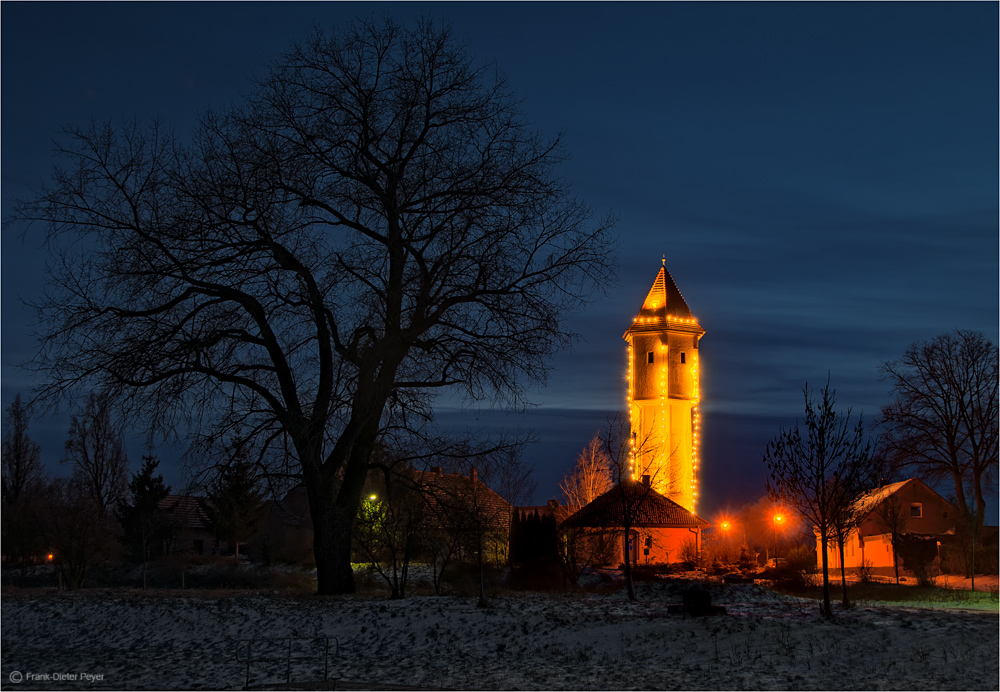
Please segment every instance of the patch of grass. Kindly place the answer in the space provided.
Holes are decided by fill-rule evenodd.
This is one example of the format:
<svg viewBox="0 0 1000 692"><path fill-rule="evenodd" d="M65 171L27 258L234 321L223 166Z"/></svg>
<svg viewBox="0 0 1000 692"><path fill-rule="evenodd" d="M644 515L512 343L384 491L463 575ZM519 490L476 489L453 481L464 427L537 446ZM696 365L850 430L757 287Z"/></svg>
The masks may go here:
<svg viewBox="0 0 1000 692"><path fill-rule="evenodd" d="M931 586L917 586L873 583L849 583L847 588L848 596L852 601L869 603L874 602L919 605L981 608L985 606L996 608L996 602L989 593L964 590L949 589ZM821 586L810 586L795 588L774 588L779 592L800 597L821 600L823 596ZM831 597L833 601L839 601L841 596L841 584L831 580Z"/></svg>

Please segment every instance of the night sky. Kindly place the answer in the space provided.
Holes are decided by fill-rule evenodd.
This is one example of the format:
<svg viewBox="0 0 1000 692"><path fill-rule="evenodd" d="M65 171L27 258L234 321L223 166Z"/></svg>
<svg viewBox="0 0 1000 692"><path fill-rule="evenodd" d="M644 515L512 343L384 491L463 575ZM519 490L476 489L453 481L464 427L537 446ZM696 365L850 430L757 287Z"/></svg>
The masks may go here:
<svg viewBox="0 0 1000 692"><path fill-rule="evenodd" d="M558 495L557 482L608 414L625 406L625 343L621 338L655 278L662 257L706 335L701 342L703 437L700 514L710 518L720 509L763 494L763 443L802 412L802 383L823 385L829 372L841 404L872 417L888 397L876 365L900 355L909 343L957 328L982 330L994 342L998 337L998 7L996 3L626 3L407 4L293 3L76 4L2 3L2 213L50 174L52 143L61 125L113 118L160 119L183 137L202 111L238 100L289 41L307 35L314 24L334 32L349 17L384 12L405 23L423 14L450 22L480 60L495 61L522 99L525 113L543 134L563 133L571 159L563 168L576 193L600 212L612 210L620 216L620 283L569 325L581 337L573 351L554 357L551 381L532 397L537 406L520 417L441 411L440 421L530 427L541 441L526 451L536 470L537 503ZM40 229L4 225L2 239L2 404L31 389L31 377L17 366L33 352L32 312L20 303L42 292L45 256ZM69 419L63 416L33 419L31 434L43 444L43 459L56 472ZM168 463L167 482L181 483L179 471Z"/></svg>

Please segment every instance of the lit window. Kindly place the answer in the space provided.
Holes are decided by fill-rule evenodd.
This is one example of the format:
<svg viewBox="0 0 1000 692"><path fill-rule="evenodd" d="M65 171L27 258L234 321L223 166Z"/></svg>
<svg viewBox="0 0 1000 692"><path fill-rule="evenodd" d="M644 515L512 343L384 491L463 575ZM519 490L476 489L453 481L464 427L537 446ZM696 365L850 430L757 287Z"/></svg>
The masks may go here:
<svg viewBox="0 0 1000 692"><path fill-rule="evenodd" d="M922 518L922 503L911 503L910 510L910 518Z"/></svg>
<svg viewBox="0 0 1000 692"><path fill-rule="evenodd" d="M686 362L686 354L683 352L681 352L680 356L680 360L681 364L685 364Z"/></svg>
<svg viewBox="0 0 1000 692"><path fill-rule="evenodd" d="M647 363L651 364L654 363L654 352L650 350L647 354Z"/></svg>

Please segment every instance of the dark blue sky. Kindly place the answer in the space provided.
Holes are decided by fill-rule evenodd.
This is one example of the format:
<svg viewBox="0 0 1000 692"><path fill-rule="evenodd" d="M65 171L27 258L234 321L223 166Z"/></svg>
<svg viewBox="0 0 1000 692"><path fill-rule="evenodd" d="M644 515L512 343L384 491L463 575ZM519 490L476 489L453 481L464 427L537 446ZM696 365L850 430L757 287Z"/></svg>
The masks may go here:
<svg viewBox="0 0 1000 692"><path fill-rule="evenodd" d="M573 352L556 357L552 379L534 398L539 407L516 420L542 439L528 453L537 470L538 502L557 494L557 481L595 429L624 402L624 333L655 277L661 256L707 333L702 342L704 437L702 514L763 493L762 445L777 429L800 413L802 382L823 383L829 371L842 403L873 416L888 394L875 369L879 362L899 356L908 343L957 328L977 329L998 338L998 7L996 3L628 3L404 4L296 3L73 4L4 2L2 13L2 210L48 175L57 128L95 118L159 118L184 135L202 110L235 100L291 40L306 35L314 23L332 30L355 14L386 12L403 22L424 14L449 21L480 58L495 61L524 100L524 111L543 133L563 132L572 158L564 169L579 195L600 211L611 209L620 215L621 280L605 299L571 321L582 339ZM6 226L2 237L2 405L32 384L16 364L32 354L31 315L18 301L39 294L45 255L36 229L21 243L19 227ZM67 425L63 417L33 422L47 462L55 467Z"/></svg>

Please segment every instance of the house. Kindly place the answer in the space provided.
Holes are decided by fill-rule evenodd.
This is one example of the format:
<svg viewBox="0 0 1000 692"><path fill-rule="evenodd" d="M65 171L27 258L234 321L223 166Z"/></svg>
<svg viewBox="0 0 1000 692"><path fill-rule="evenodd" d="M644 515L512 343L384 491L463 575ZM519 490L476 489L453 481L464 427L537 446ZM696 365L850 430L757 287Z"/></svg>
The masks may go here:
<svg viewBox="0 0 1000 692"><path fill-rule="evenodd" d="M695 555L701 550L702 532L710 523L653 489L646 476L642 482L629 480L623 481L585 506L563 521L560 528L564 535L575 530L582 539L581 552L586 553L590 564L615 566L624 561L625 552L629 551L631 564L663 564L681 561L687 557L688 550Z"/></svg>
<svg viewBox="0 0 1000 692"><path fill-rule="evenodd" d="M892 528L895 523L897 533L941 538L955 533L956 510L951 504L918 478L910 479L886 485L870 491L857 500L856 508L862 519L846 539L844 547L844 568L855 570L866 563L871 566L874 573L888 575L893 573L895 557L892 544ZM828 564L831 569L840 569L839 547L834 539L828 543ZM821 541L817 535L817 554L821 554Z"/></svg>
<svg viewBox="0 0 1000 692"><path fill-rule="evenodd" d="M219 543L213 531L209 515L209 500L203 497L184 495L168 495L158 503L158 509L164 512L169 518L174 531L165 548L165 552L171 553L190 552L197 554L217 554L219 550Z"/></svg>
<svg viewBox="0 0 1000 692"><path fill-rule="evenodd" d="M484 557L495 564L505 563L508 554L510 529L514 508L480 479L474 467L468 477L458 473L445 473L442 467L435 467L429 471L411 470L402 473L421 495L426 504L423 527L429 542L447 543L454 547L457 559L471 559L478 545L482 545Z"/></svg>
<svg viewBox="0 0 1000 692"><path fill-rule="evenodd" d="M289 490L281 500L268 500L264 502L263 518L258 525L258 531L248 545L248 552L254 559L268 562L309 563L313 558L313 533L309 512L308 499L304 484L298 484Z"/></svg>

